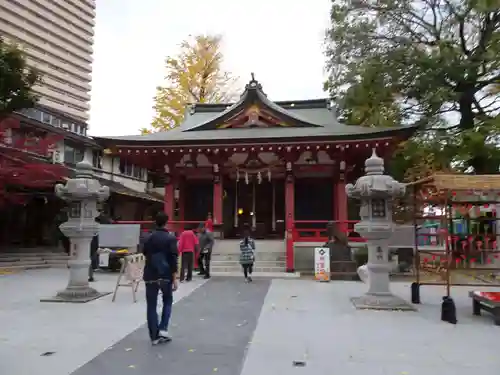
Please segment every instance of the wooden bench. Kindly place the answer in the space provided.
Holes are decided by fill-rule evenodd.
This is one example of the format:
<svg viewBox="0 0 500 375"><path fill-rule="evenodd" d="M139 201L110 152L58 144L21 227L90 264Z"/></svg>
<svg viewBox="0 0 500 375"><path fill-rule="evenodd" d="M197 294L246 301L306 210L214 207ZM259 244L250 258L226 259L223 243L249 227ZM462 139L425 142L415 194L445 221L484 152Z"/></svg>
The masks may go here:
<svg viewBox="0 0 500 375"><path fill-rule="evenodd" d="M482 309L492 314L494 319L494 324L500 326L500 292L489 292L471 291L469 294L473 301L473 314L478 316L481 315L481 309Z"/></svg>

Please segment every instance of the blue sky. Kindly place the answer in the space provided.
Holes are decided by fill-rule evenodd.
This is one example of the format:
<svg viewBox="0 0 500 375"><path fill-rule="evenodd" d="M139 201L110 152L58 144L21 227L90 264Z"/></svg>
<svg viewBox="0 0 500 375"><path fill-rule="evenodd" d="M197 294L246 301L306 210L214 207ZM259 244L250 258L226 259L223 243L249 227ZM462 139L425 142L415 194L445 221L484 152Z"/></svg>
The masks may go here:
<svg viewBox="0 0 500 375"><path fill-rule="evenodd" d="M271 100L302 99L325 97L322 87L324 76L323 35L328 23L330 0L210 0L185 0L179 1L157 0L97 0L97 14L95 34L90 130L91 135L115 135L136 134L140 128L148 126L154 113L152 109L155 87L163 82L165 57L176 53L178 44L190 35L209 33L222 34L224 39L225 68L240 78L240 83L245 85L253 71Z"/></svg>

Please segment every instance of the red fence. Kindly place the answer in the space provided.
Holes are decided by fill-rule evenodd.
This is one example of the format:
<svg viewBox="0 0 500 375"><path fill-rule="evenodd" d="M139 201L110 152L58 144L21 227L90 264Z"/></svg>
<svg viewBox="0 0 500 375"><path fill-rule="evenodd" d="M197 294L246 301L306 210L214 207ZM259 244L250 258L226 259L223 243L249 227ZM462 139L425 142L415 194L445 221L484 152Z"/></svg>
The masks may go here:
<svg viewBox="0 0 500 375"><path fill-rule="evenodd" d="M293 227L293 242L326 242L328 239L327 228L327 224L331 222L335 223L339 229L346 234L350 242L365 242L367 241L354 231L354 225L359 222L355 220L341 221L315 220L295 220Z"/></svg>
<svg viewBox="0 0 500 375"><path fill-rule="evenodd" d="M292 233L294 242L325 242L328 240L327 229L327 224L331 221L325 220L296 220L294 224ZM333 221L341 231L342 231L347 235L350 242L366 242L366 240L358 235L354 230L354 226L358 221L351 220L349 221ZM180 233L186 228L191 228L195 229L199 225L200 221L170 221L167 226L170 231ZM154 221L115 221L116 224L141 224L141 230L145 230L147 231L153 229L154 225Z"/></svg>
<svg viewBox="0 0 500 375"><path fill-rule="evenodd" d="M196 229L200 223L200 221L168 221L167 228L171 231L180 234L184 229L188 228L192 229ZM141 230L146 231L152 230L154 227L154 221L115 221L114 224L140 224Z"/></svg>

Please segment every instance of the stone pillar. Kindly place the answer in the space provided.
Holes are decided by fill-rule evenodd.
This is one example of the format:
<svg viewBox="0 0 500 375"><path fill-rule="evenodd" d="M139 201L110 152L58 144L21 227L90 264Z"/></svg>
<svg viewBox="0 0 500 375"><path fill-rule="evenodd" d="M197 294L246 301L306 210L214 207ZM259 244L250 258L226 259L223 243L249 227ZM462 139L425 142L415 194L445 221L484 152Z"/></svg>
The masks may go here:
<svg viewBox="0 0 500 375"><path fill-rule="evenodd" d="M223 186L222 177L219 168L219 164L214 164L213 167L214 176L213 195L213 221L215 225L219 225L223 223Z"/></svg>
<svg viewBox="0 0 500 375"><path fill-rule="evenodd" d="M407 302L391 293L389 275L391 268L389 261L389 240L394 230L392 219L392 199L405 194L405 185L396 181L390 176L384 174L384 161L376 155L375 149L373 154L365 163L365 176L360 177L354 185L350 184L346 185L346 192L348 196L361 201L360 213L361 221L355 225L355 230L367 239L368 253L368 264L357 269L361 279L367 279L369 286L368 291L364 296L352 298L352 301L356 308L363 309L392 310L415 310Z"/></svg>
<svg viewBox="0 0 500 375"><path fill-rule="evenodd" d="M68 263L69 267L69 281L66 289L57 293L55 297L41 300L45 302L87 302L110 293L101 293L90 287L88 282L90 262L90 245L93 238L98 233L99 225L94 219L98 216L97 203L103 201L109 197L109 187L101 186L98 180L93 179L92 170L92 165L85 161L77 164L76 168L77 172L76 178L67 180L66 185L57 184L55 188L55 192L57 196L67 201L69 205L68 221L60 225L61 232L70 239L70 246L71 258Z"/></svg>
<svg viewBox="0 0 500 375"><path fill-rule="evenodd" d="M294 214L294 199L295 201L294 192L294 180L291 162L287 162L286 165L285 192L285 224L286 230L285 234L286 250L286 272L294 272L294 251L293 232L295 215Z"/></svg>

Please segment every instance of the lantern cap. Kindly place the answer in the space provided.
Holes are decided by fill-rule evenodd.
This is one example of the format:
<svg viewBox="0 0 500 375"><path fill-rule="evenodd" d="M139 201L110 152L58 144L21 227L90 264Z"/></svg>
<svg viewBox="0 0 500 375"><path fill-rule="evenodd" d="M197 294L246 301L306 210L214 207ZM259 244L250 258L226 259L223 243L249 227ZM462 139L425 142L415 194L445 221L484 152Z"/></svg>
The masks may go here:
<svg viewBox="0 0 500 375"><path fill-rule="evenodd" d="M365 163L365 171L366 175L383 175L384 173L384 160L377 155L376 152L375 148L373 148L371 157L366 160Z"/></svg>
<svg viewBox="0 0 500 375"><path fill-rule="evenodd" d="M93 172L93 167L89 162L84 160L76 164L75 168L76 170L76 174L77 178L92 178Z"/></svg>

